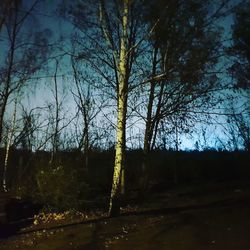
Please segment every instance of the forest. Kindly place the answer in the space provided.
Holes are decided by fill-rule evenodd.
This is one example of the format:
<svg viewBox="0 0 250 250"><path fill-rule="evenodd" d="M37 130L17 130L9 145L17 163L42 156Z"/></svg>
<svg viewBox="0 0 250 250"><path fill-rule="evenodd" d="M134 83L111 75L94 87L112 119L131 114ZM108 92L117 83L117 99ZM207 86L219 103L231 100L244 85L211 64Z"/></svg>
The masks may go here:
<svg viewBox="0 0 250 250"><path fill-rule="evenodd" d="M141 236L134 236L138 245L147 227L137 216L142 213L146 221L157 220L157 229L163 226L159 216L168 216L166 211L179 211L206 207L217 203L223 206L237 206L250 198L250 24L250 2L245 0L153 0L1 0L0 5L0 249L12 249L12 244L20 244L19 249L28 249L26 245L4 240L20 232L29 237L29 230L39 231L42 227L79 223L89 218L94 220L95 229L101 225L103 218L110 219L111 238L95 233L106 240L99 240L73 248L74 244L65 249L128 249L170 249L155 242L148 248L130 243L126 245L117 240L125 237L115 236L119 227L115 223L123 225L122 216L132 216L136 223L142 223ZM203 246L190 244L190 248L172 247L172 249L208 249ZM250 243L240 238L242 249L250 248ZM227 218L233 218L248 227L243 220L237 220L236 212ZM38 249L60 249L49 244ZM231 211L240 211L243 219L244 206ZM167 234L166 246L173 239ZM183 220L181 216L174 215L176 220ZM25 223L33 225L28 230ZM63 222L56 222L61 215ZM133 227L131 221L128 227Z"/></svg>

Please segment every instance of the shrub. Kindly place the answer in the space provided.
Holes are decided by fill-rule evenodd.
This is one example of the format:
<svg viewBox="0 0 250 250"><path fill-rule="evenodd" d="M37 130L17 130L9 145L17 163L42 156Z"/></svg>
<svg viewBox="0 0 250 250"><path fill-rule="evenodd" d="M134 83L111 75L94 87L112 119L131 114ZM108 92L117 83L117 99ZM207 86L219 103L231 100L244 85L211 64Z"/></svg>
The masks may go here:
<svg viewBox="0 0 250 250"><path fill-rule="evenodd" d="M71 209L81 209L83 205L84 197L86 197L88 190L88 185L83 181L82 176L79 171L68 169L62 165L53 166L47 167L39 171L36 176L37 187L38 189L35 199L39 202L44 204L47 208L55 210L60 211Z"/></svg>

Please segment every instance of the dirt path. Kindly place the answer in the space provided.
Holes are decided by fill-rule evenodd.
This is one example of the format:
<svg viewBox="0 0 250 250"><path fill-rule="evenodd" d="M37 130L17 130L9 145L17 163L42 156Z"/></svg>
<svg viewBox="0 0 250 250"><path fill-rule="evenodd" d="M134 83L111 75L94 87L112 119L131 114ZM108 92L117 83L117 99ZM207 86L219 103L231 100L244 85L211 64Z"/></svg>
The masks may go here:
<svg viewBox="0 0 250 250"><path fill-rule="evenodd" d="M26 234L14 236L4 240L0 240L0 250L11 250L15 249L26 250L59 250L63 249L68 250L97 250L101 249L122 250L158 249L175 250L245 250L250 249L250 195L245 195L239 199L231 199L224 201L211 203L210 205L184 206L178 209L165 209L154 210L121 216L117 218L98 220L94 222L55 228L51 230L38 231Z"/></svg>

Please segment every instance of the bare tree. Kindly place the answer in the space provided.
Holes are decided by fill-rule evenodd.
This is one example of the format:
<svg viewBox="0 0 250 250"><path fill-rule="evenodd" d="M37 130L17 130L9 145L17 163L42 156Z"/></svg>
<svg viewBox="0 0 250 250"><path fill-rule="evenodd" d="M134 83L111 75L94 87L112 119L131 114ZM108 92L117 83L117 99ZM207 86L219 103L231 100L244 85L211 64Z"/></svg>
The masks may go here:
<svg viewBox="0 0 250 250"><path fill-rule="evenodd" d="M0 87L0 144L2 143L4 118L7 107L14 99L14 105L15 109L13 117L12 128L9 132L7 142L4 168L3 185L6 190L6 171L9 155L9 149L11 145L15 131L17 103L17 96L21 95L24 87L32 76L42 67L45 60L48 48L47 47L47 41L44 33L40 32L33 33L31 29L27 30L27 23L34 8L38 4L38 0L32 2L28 8L24 11L20 11L24 6L22 2L22 1L16 0L12 1L4 1L1 5L1 33L2 53L5 57L0 60L0 78L1 82Z"/></svg>
<svg viewBox="0 0 250 250"><path fill-rule="evenodd" d="M17 147L19 146L23 149L25 150L32 151L34 140L34 133L36 129L34 119L35 121L35 117L33 114L33 110L27 111L23 106L22 108L22 116L21 118L22 126L19 133L16 137L13 144Z"/></svg>
<svg viewBox="0 0 250 250"><path fill-rule="evenodd" d="M39 1L38 0L34 1L27 11L21 12L22 4L20 0L13 1L10 10L9 8L8 14L4 19L5 29L0 33L4 35L4 39L0 42L3 44L3 53L7 60L1 58L0 75L1 84L0 87L0 144L2 139L4 116L6 111L6 107L10 99L11 95L15 95L15 93L27 84L29 80L44 64L48 49L47 44L46 33L40 32L32 33L32 30L27 30L27 22L32 11Z"/></svg>
<svg viewBox="0 0 250 250"><path fill-rule="evenodd" d="M58 86L58 81L57 77L58 71L58 67L59 63L58 60L56 60L55 65L55 70L53 79L54 83L53 95L54 99L54 114L51 118L53 121L54 130L52 134L53 134L52 141L52 149L51 156L49 164L53 164L55 156L59 149L60 143L60 138L59 129L61 118L60 119L60 114L62 103L59 99Z"/></svg>
<svg viewBox="0 0 250 250"><path fill-rule="evenodd" d="M80 125L77 124L76 126L80 126L81 132L80 139L76 138L79 142L78 148L83 151L84 161L84 169L88 172L89 155L89 151L93 142L91 139L91 131L95 126L93 122L100 112L103 107L104 109L104 101L102 104L98 104L98 100L94 100L92 93L91 85L91 81L88 77L82 70L78 70L82 68L79 59L78 62L72 57L71 62L73 72L74 81L76 89L75 93L72 89L72 94L78 110L77 114L80 113L82 118L82 124Z"/></svg>

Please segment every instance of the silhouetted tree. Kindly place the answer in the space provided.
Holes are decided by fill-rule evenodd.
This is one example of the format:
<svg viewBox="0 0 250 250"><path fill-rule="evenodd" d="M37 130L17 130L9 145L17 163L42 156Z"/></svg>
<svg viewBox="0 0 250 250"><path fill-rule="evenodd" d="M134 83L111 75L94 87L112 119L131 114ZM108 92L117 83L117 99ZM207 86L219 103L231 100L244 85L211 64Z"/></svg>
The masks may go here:
<svg viewBox="0 0 250 250"><path fill-rule="evenodd" d="M233 35L233 46L229 49L230 55L234 56L234 62L231 68L231 72L237 81L237 86L241 88L250 88L250 30L249 28L250 24L250 20L249 16L250 6L249 2L245 2L238 7L234 16Z"/></svg>
<svg viewBox="0 0 250 250"><path fill-rule="evenodd" d="M6 112L6 108L14 99L15 113L16 113L18 102L17 102L25 86L36 72L44 66L48 49L46 36L46 32L33 32L32 29L27 30L27 24L32 11L39 1L38 0L34 1L26 8L22 1L17 0L13 1L1 2L1 7L7 8L5 13L1 21L2 28L1 33L2 37L1 41L2 55L5 57L0 59L0 79L1 83L0 88L0 145L3 137L3 130L4 116ZM6 148L7 153L6 153L3 182L5 182L6 176L6 171L8 160L8 151L13 138L12 138L15 131L11 131ZM15 117L14 121L16 120L16 114L12 116ZM4 6L5 2L8 5ZM17 123L12 121L12 124Z"/></svg>
<svg viewBox="0 0 250 250"><path fill-rule="evenodd" d="M77 107L78 112L81 116L82 121L81 125L77 124L77 131L80 126L81 133L76 136L80 137L75 139L78 141L78 150L82 150L84 158L84 167L87 173L88 170L89 158L89 151L92 145L90 145L94 142L92 133L95 127L94 120L100 112L104 107L104 101L102 104L98 103L100 101L94 99L91 84L94 80L89 78L82 69L81 61L77 60L72 57L71 62L73 71L74 81L76 87L76 91L71 90Z"/></svg>
<svg viewBox="0 0 250 250"><path fill-rule="evenodd" d="M21 1L15 0L12 4L4 20L5 28L1 32L5 39L1 40L4 58L1 58L0 65L0 78L1 82L0 89L0 142L1 144L3 133L3 129L4 115L6 111L6 107L10 100L11 96L16 94L16 92L24 87L36 72L44 66L48 49L47 43L46 32L32 32L32 29L27 30L27 24L30 15L35 6L38 4L38 0L34 1L27 11L19 11L23 6Z"/></svg>
<svg viewBox="0 0 250 250"><path fill-rule="evenodd" d="M218 5L215 11L211 11L213 5L213 1L161 1L147 2L146 14L145 18L151 28L156 24L153 34L150 40L150 48L152 52L151 63L151 69L146 68L150 73L142 83L150 85L144 90L149 92L147 100L147 104L145 119L144 150L143 178L145 178L143 186L146 187L149 159L149 153L155 146L157 135L161 121L171 120L171 116L179 115L187 123L188 120L197 117L197 111L199 116L215 106L221 100L216 98L215 92L226 87L219 83L217 74L222 73L216 67L220 59L223 55L223 44L221 40L221 29L214 24L223 16L228 8L226 1Z"/></svg>
<svg viewBox="0 0 250 250"><path fill-rule="evenodd" d="M250 94L249 96L250 87L250 22L249 14L250 8L250 3L243 1L243 3L238 6L234 15L234 23L232 27L233 33L233 43L231 48L229 48L229 54L233 60L233 64L231 67L229 72L232 74L233 78L236 82L236 87L238 96L238 103L241 109L235 107L236 105L232 103L230 105L232 114L228 118L228 128L231 138L231 140L235 145L239 138L245 149L249 151L250 139L250 122L249 124L250 116Z"/></svg>
<svg viewBox="0 0 250 250"><path fill-rule="evenodd" d="M229 137L229 142L230 149L237 150L241 147L243 146L245 150L249 151L250 149L250 116L247 110L242 110L242 105L240 105L240 109L238 108L237 108L236 104L231 103L228 107L230 111L231 115L228 115L227 121L227 125L224 129L224 133ZM241 98L238 99L241 100Z"/></svg>
<svg viewBox="0 0 250 250"><path fill-rule="evenodd" d="M54 85L53 91L54 103L54 112L52 111L54 114L51 114L52 117L50 118L53 120L53 124L50 124L53 126L53 130L52 134L53 134L51 142L52 146L52 149L51 156L49 164L52 165L54 161L55 156L57 153L59 149L60 143L60 132L59 134L60 128L60 120L61 122L60 112L62 108L62 101L59 100L58 80L58 72L59 62L60 61L56 60L55 65L55 70L53 79Z"/></svg>

